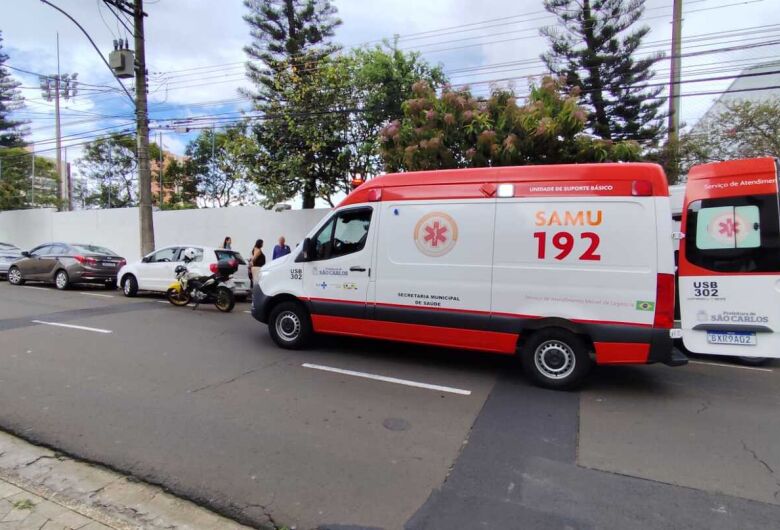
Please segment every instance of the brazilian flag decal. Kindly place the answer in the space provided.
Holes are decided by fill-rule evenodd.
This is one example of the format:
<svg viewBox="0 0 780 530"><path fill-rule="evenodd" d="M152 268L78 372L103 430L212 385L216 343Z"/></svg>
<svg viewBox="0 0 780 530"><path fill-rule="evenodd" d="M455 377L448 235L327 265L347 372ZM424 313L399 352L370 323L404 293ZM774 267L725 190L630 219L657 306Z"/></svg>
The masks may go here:
<svg viewBox="0 0 780 530"><path fill-rule="evenodd" d="M636 310L643 311L654 311L655 307L655 303L650 301L637 301L635 306Z"/></svg>

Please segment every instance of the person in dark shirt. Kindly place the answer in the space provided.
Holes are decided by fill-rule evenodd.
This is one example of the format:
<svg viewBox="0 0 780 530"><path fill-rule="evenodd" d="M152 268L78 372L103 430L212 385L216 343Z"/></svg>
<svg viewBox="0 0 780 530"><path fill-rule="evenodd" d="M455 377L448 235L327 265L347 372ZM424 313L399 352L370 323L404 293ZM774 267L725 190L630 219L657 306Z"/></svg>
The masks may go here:
<svg viewBox="0 0 780 530"><path fill-rule="evenodd" d="M262 250L263 244L263 240L258 238L250 254L248 273L251 285L254 285L254 279L259 279L259 269L266 264L266 258Z"/></svg>
<svg viewBox="0 0 780 530"><path fill-rule="evenodd" d="M285 237L281 236L278 241L278 244L273 248L272 259L276 259L280 257L285 256L291 252L290 246L286 245Z"/></svg>

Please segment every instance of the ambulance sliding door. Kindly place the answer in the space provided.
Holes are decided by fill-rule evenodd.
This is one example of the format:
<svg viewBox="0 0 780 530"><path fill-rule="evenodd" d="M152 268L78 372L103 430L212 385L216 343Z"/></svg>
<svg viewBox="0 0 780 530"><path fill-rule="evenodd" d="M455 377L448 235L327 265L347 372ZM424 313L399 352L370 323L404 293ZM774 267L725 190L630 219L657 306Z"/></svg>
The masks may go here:
<svg viewBox="0 0 780 530"><path fill-rule="evenodd" d="M376 301L375 319L435 326L487 329L491 302L491 269L495 204L495 198L471 200L403 201L381 203L381 227L377 251Z"/></svg>

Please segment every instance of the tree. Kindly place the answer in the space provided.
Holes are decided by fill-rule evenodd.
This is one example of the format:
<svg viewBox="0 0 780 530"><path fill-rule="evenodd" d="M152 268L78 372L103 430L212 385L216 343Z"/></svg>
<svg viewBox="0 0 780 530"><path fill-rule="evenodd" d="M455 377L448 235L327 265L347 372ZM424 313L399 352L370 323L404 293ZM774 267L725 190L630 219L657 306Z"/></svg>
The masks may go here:
<svg viewBox="0 0 780 530"><path fill-rule="evenodd" d="M245 124L227 127L224 131L216 131L212 129L203 130L187 147L186 154L190 157L185 172L192 176L197 187L199 199L203 205L220 207L250 204L256 201L257 194L250 177L251 168L258 155L258 148L252 138L247 135L247 128Z"/></svg>
<svg viewBox="0 0 780 530"><path fill-rule="evenodd" d="M632 141L618 142L595 138L583 132L588 114L579 106L576 87L566 92L560 81L547 76L539 86L532 86L531 93L524 105L519 105L511 90L495 89L487 101L478 101L468 89L453 90L446 87L440 96L424 82L417 82L413 89L416 98L403 103L404 117L389 124L381 133L382 155L388 171L407 171L491 166L636 160L639 155L639 145Z"/></svg>
<svg viewBox="0 0 780 530"><path fill-rule="evenodd" d="M137 142L134 134L122 133L112 133L85 144L82 158L76 163L82 175L88 182L79 189L80 198L85 206L104 208L131 207L138 205L137 184ZM149 147L151 159L157 159L159 155L159 147L153 142Z"/></svg>
<svg viewBox="0 0 780 530"><path fill-rule="evenodd" d="M551 73L565 77L567 86L579 88L589 112L588 129L599 137L610 140L633 140L648 148L657 145L665 131L663 124L664 115L660 109L666 100L658 97L664 86L654 86L648 83L654 76L652 67L664 54L654 54L642 59L634 59L634 55L649 31L647 25L630 31L644 11L644 0L544 0L545 9L557 17L559 25L542 28L541 33L550 40L551 50L541 56Z"/></svg>
<svg viewBox="0 0 780 530"><path fill-rule="evenodd" d="M419 81L424 81L435 90L445 84L446 78L440 66L432 66L416 52L405 52L387 42L368 49L355 49L336 61L335 68L340 71L335 78L349 81L344 93L351 101L344 106L351 108L349 128L345 131L347 145L351 148L348 172L350 178L369 178L378 174L384 169L380 154L379 133L388 123L403 116L403 103L413 97L412 86Z"/></svg>
<svg viewBox="0 0 780 530"><path fill-rule="evenodd" d="M60 202L58 198L59 181L54 162L46 158L35 156L35 180L32 179L33 169L33 154L22 147L0 147L0 210L19 209L37 207L59 207Z"/></svg>
<svg viewBox="0 0 780 530"><path fill-rule="evenodd" d="M3 66L8 59L8 55L4 54L2 50L2 31L0 31L0 149L4 148L21 147L25 145L22 128L25 122L13 120L9 117L10 113L17 110L23 106L23 101L18 88L21 84L12 78L8 69Z"/></svg>
<svg viewBox="0 0 780 530"><path fill-rule="evenodd" d="M331 55L339 49L330 40L341 21L336 17L336 10L328 0L244 0L249 12L244 18L250 26L252 43L244 48L250 60L247 64L247 77L255 86L255 90L245 92L266 117L254 127L254 134L260 148L255 174L256 181L266 201L285 200L298 195L302 196L304 208L313 208L317 197L328 196L330 190L338 188L338 181L344 178L344 153L343 136L335 133L343 128L334 121L346 113L338 105L344 101L337 97L341 81L332 79L332 69L327 67Z"/></svg>
<svg viewBox="0 0 780 530"><path fill-rule="evenodd" d="M188 209L197 207L196 201L198 196L197 179L191 175L192 164L189 161L181 162L175 158L171 157L164 166L163 176L164 186L172 191L167 203L163 204L163 209Z"/></svg>
<svg viewBox="0 0 780 530"><path fill-rule="evenodd" d="M686 174L692 165L742 158L749 158L769 156L780 157L780 98L775 97L757 101L740 100L724 103L721 111L711 115L693 129L680 138L679 152L682 174Z"/></svg>

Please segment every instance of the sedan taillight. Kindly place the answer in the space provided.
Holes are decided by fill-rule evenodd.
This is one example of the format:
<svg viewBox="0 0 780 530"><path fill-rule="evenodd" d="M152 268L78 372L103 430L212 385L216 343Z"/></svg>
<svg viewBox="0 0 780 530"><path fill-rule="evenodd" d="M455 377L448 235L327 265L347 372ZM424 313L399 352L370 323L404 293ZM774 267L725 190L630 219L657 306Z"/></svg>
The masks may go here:
<svg viewBox="0 0 780 530"><path fill-rule="evenodd" d="M91 257L86 257L79 255L74 256L74 257L80 264L93 266L97 264L97 260L95 258Z"/></svg>

